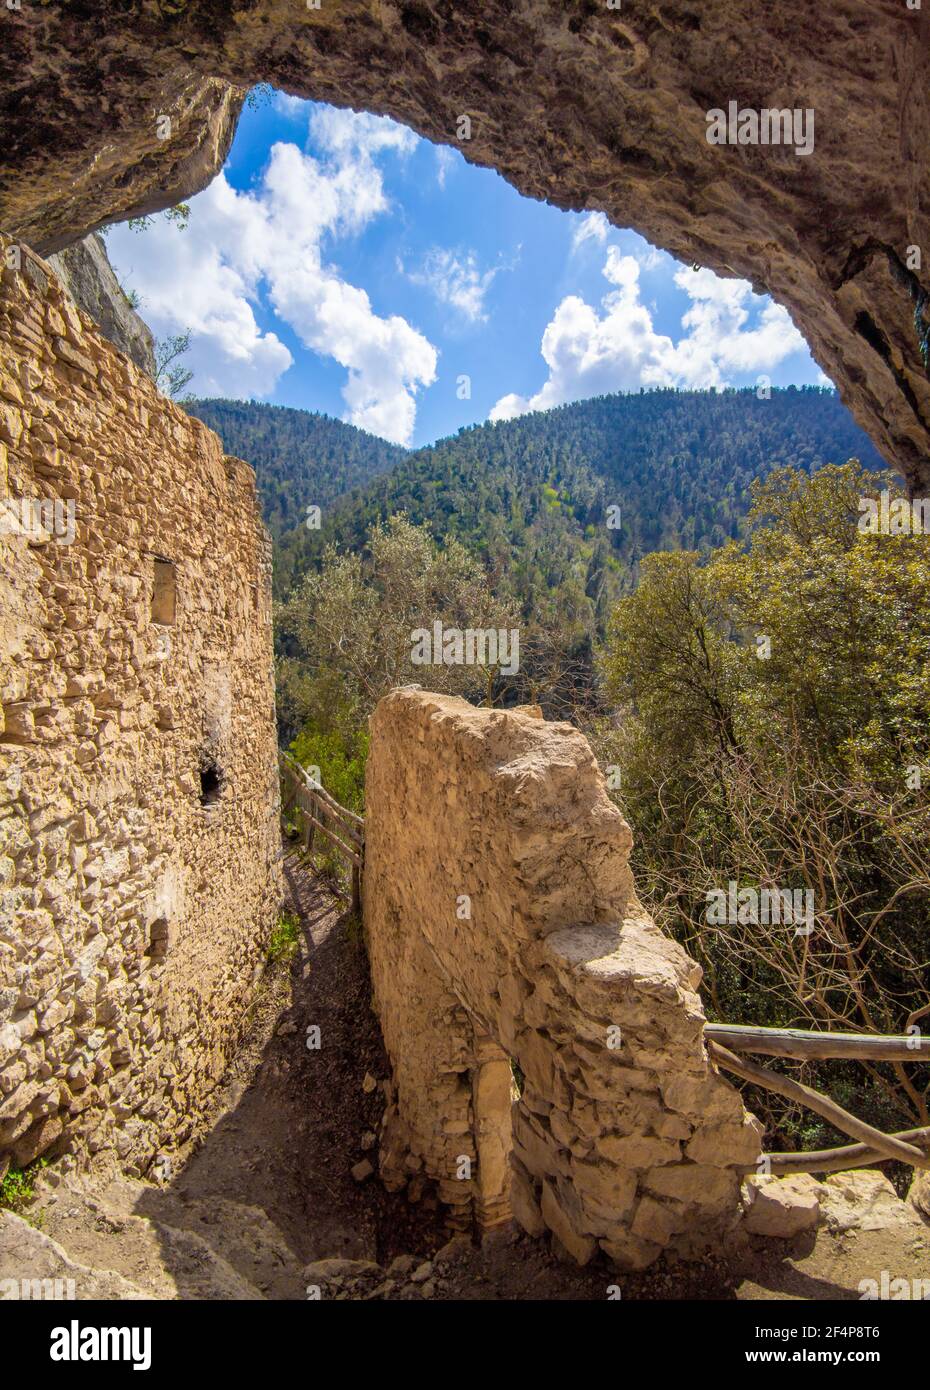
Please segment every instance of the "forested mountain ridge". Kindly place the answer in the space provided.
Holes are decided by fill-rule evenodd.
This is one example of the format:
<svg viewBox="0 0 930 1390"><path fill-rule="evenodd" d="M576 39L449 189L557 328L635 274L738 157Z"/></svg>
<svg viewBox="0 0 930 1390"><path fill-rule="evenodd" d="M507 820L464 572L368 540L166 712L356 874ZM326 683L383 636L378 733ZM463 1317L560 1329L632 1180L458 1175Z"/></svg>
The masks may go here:
<svg viewBox="0 0 930 1390"><path fill-rule="evenodd" d="M279 566L290 577L317 563L326 541L348 548L362 547L371 524L403 510L437 537L455 535L485 560L493 575L508 574L507 587L525 606L568 584L593 603L598 627L618 594L635 582L641 557L657 549L707 549L743 533L751 481L787 464L812 472L825 463L857 457L868 467L883 467L879 454L831 389L787 388L760 400L753 389L713 392L664 390L594 398L503 422L482 424L401 457L396 464L341 500L325 515L321 533L299 532L280 537Z"/></svg>
<svg viewBox="0 0 930 1390"><path fill-rule="evenodd" d="M316 567L327 542L345 549L364 549L371 524L402 511L441 540L454 535L487 564L493 581L540 620L566 611L599 630L618 595L635 583L641 557L658 549L708 549L743 533L751 481L787 464L810 471L857 456L868 468L883 467L879 454L831 389L788 387L760 400L754 389L715 391L661 390L603 396L502 422L479 424L417 451L407 451L326 416L250 402L194 401L188 408L221 434L226 450L249 461L256 468L265 518L275 540L276 593L283 597L302 572ZM321 530L307 530L303 518L308 502L323 507Z"/></svg>
<svg viewBox="0 0 930 1390"><path fill-rule="evenodd" d="M308 504L326 508L339 496L365 484L376 475L395 466L406 454L405 450L360 429L320 413L254 402L223 399L195 399L185 402L185 408L219 434L227 453L250 463L256 471L265 522L275 540L287 531L303 524Z"/></svg>

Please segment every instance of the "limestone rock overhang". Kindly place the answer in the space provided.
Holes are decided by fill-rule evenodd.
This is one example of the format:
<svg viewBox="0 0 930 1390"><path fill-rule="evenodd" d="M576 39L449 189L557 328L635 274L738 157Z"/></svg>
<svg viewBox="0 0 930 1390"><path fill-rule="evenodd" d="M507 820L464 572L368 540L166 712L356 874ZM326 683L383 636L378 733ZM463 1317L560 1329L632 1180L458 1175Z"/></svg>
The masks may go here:
<svg viewBox="0 0 930 1390"><path fill-rule="evenodd" d="M324 0L317 9L283 0L198 0L168 5L102 0L98 3L50 3L3 11L5 66L0 93L4 156L0 177L0 227L48 254L112 221L166 207L206 186L224 161L247 86L266 81L289 93L393 116L437 143L455 145L474 163L493 166L523 194L566 208L600 210L686 261L747 279L788 308L818 361L887 459L918 491L930 482L930 383L927 372L924 303L928 290L928 96L925 75L930 9L866 0L816 7L803 0L741 7L728 0L625 0L620 9L599 0ZM734 102L739 108L812 110L817 118L814 149L802 158L788 145L708 144L707 112Z"/></svg>

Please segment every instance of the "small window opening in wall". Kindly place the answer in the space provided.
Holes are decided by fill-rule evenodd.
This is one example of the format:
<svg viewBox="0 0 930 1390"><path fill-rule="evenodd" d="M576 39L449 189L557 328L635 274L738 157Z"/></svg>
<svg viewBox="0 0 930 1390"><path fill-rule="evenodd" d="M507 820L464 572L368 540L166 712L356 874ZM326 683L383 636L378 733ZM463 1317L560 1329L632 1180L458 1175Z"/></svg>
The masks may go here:
<svg viewBox="0 0 930 1390"><path fill-rule="evenodd" d="M163 960L167 956L169 931L167 918L160 918L151 923L149 930L149 940L145 955L154 961Z"/></svg>
<svg viewBox="0 0 930 1390"><path fill-rule="evenodd" d="M205 806L215 804L220 800L223 784L223 779L219 768L211 758L201 763L200 772L200 805Z"/></svg>
<svg viewBox="0 0 930 1390"><path fill-rule="evenodd" d="M176 613L176 579L174 563L156 556L154 560L154 579L151 614L151 621L155 624L166 626L174 625Z"/></svg>

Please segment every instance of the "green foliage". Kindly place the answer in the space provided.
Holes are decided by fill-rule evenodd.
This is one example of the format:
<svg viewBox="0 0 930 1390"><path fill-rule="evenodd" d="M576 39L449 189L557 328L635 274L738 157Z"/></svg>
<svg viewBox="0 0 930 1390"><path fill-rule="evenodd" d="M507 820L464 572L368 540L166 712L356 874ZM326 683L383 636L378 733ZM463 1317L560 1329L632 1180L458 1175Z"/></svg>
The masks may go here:
<svg viewBox="0 0 930 1390"><path fill-rule="evenodd" d="M752 480L786 464L807 472L856 455L871 467L881 467L879 456L832 390L787 388L759 401L753 391L658 391L602 397L463 431L430 447L409 452L327 417L250 402L194 401L187 408L219 433L228 452L249 461L256 469L265 518L275 541L275 589L282 599L305 571L319 568L327 545L360 551L373 524L402 512L441 541L454 536L485 565L496 593L516 600L523 614L547 632L561 625L565 612L587 632L602 632L615 599L635 585L642 556L658 549L706 549L743 536ZM304 522L307 503L323 508L322 530L308 530ZM606 528L606 508L620 505L623 525L613 531Z"/></svg>
<svg viewBox="0 0 930 1390"><path fill-rule="evenodd" d="M364 776L369 740L367 727L353 728L346 722L334 718L327 729L322 726L322 717L319 713L315 718L309 719L290 745L290 751L304 768L319 767L321 785L343 806L359 814L364 811Z"/></svg>
<svg viewBox="0 0 930 1390"><path fill-rule="evenodd" d="M502 679L498 666L441 665L419 666L412 661L412 633L440 622L448 628L512 628L514 612L492 594L481 565L454 537L440 547L425 527L416 527L399 514L370 528L365 554L325 550L320 571L307 574L277 615L283 654L278 670L281 713L285 729L301 727L310 718L319 730L322 711L328 711L326 728L338 728L342 736L361 728L379 698L395 685L428 683L431 688L492 702Z"/></svg>
<svg viewBox="0 0 930 1390"><path fill-rule="evenodd" d="M405 456L405 450L356 428L316 413L249 402L225 400L191 400L184 407L220 435L227 454L247 460L256 471L264 519L275 542L275 594L284 598L292 586L297 568L306 569L306 560L297 565L307 543L306 510L309 504L321 507L324 517L337 498L398 464Z"/></svg>
<svg viewBox="0 0 930 1390"><path fill-rule="evenodd" d="M292 742L289 750L305 769L318 769L319 780L324 789L343 806L359 815L364 814L364 780L369 741L367 726L354 720L349 711L331 706L321 707L314 717L309 718ZM316 871L332 879L338 885L346 889L350 879L350 871L345 859L334 844L318 831L313 842L312 859Z"/></svg>
<svg viewBox="0 0 930 1390"><path fill-rule="evenodd" d="M373 526L401 513L445 546L453 537L483 567L491 593L515 612L521 635L521 671L502 694L506 702L539 701L548 717L584 719L607 713L599 695L592 651L618 599L636 585L643 555L656 550L704 550L744 535L752 478L789 463L806 472L857 453L872 467L881 465L877 454L831 390L789 388L761 402L752 391L698 392L659 391L603 397L508 421L467 429L431 447L410 453L327 417L250 402L196 401L187 407L219 433L228 452L248 460L256 469L264 514L275 541L275 596L287 601L308 573L321 575L328 547L366 563ZM321 700L341 699L338 680L324 681L319 663L311 680L295 644L281 629L279 639L285 735L289 739ZM322 529L308 530L304 517L308 503L322 507ZM623 524L612 530L606 525L608 506L620 506Z"/></svg>
<svg viewBox="0 0 930 1390"><path fill-rule="evenodd" d="M284 910L280 914L271 935L267 952L267 959L269 966L282 961L287 962L292 960L299 950L301 934L301 925L299 917L289 910Z"/></svg>
<svg viewBox="0 0 930 1390"><path fill-rule="evenodd" d="M186 230L189 223L190 211L190 206L184 202L164 210L163 216L166 220L180 230ZM154 223L154 217L150 215L145 215L140 217L128 219L128 227L135 232L141 232L146 230Z"/></svg>
<svg viewBox="0 0 930 1390"><path fill-rule="evenodd" d="M732 544L703 558L693 552L651 555L644 562L639 590L620 602L611 622L606 688L614 703L633 701L652 743L672 765L689 765L703 746L740 751L771 735L772 727L786 728L842 776L878 779L889 793L901 788L904 768L928 755L927 716L930 712L930 611L927 601L930 555L927 536L874 536L858 532L859 497L874 494L877 480L856 463L825 467L812 479L788 468L753 486L750 544L745 548ZM770 637L771 655L758 659L758 636Z"/></svg>
<svg viewBox="0 0 930 1390"><path fill-rule="evenodd" d="M35 1181L40 1172L48 1166L48 1160L40 1158L23 1170L12 1165L0 1183L0 1209L9 1210L20 1216L25 1215L27 1209L35 1198Z"/></svg>
<svg viewBox="0 0 930 1390"><path fill-rule="evenodd" d="M189 330L182 335L170 335L167 339L155 341L156 384L161 390L172 397L177 397L193 377L193 373L177 360L189 350L191 334Z"/></svg>
<svg viewBox="0 0 930 1390"><path fill-rule="evenodd" d="M694 552L652 555L643 563L639 590L621 600L612 619L602 667L608 696L622 712L607 741L621 773L621 802L636 828L639 881L661 917L703 962L714 1013L729 1021L899 1033L930 1001L926 972L930 880L925 857L930 808L913 770L930 780L930 535L866 535L858 528L859 498L874 495L877 483L899 490L854 462L812 476L787 468L754 485L748 545L729 544L703 557ZM814 935L795 934L789 925L709 924L705 894L733 880L741 887L811 889L817 912ZM914 1066L875 1081L895 1116L925 1122L930 1068Z"/></svg>
<svg viewBox="0 0 930 1390"><path fill-rule="evenodd" d="M587 601L590 622L602 627L618 595L635 585L642 556L660 549L706 549L743 536L752 480L788 464L810 473L826 462L843 462L854 454L876 468L882 460L831 390L788 388L760 401L751 390L713 392L663 390L601 397L504 422L477 426L402 457L393 468L332 509L319 535L303 535L294 569L317 563L327 543L359 548L372 522L402 511L438 538L454 536L480 557L527 613L558 612L563 596ZM610 505L621 507L622 525L608 530L606 512Z"/></svg>

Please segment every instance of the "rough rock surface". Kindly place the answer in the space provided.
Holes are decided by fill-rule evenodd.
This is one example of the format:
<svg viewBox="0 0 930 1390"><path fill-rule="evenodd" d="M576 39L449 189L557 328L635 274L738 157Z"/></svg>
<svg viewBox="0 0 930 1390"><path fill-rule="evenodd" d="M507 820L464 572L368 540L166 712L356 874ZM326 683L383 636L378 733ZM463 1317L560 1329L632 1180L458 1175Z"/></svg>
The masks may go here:
<svg viewBox="0 0 930 1390"><path fill-rule="evenodd" d="M59 1301L72 1300L138 1300L153 1297L152 1293L134 1284L113 1269L92 1267L75 1261L59 1243L14 1213L3 1210L0 1214L0 1297L5 1301L42 1298Z"/></svg>
<svg viewBox="0 0 930 1390"><path fill-rule="evenodd" d="M745 1229L751 1234L788 1239L823 1224L832 1233L881 1231L898 1232L903 1240L908 1234L923 1237L928 1230L919 1211L912 1202L902 1200L885 1174L876 1169L860 1169L832 1174L822 1181L811 1175L802 1174L781 1178L749 1176L744 1183Z"/></svg>
<svg viewBox="0 0 930 1390"><path fill-rule="evenodd" d="M752 1234L789 1239L804 1231L815 1229L820 1222L820 1200L823 1187L813 1176L798 1175L784 1179L752 1176L746 1180L744 1191L746 1204L745 1227Z"/></svg>
<svg viewBox="0 0 930 1390"><path fill-rule="evenodd" d="M709 1065L704 1049L699 966L654 926L637 901L628 859L632 833L610 800L587 741L569 724L547 723L531 712L480 710L456 698L402 688L381 701L374 714L366 786L366 858L364 914L376 1004L393 1070L380 1145L380 1175L392 1190L427 1176L463 1227L474 1217L486 1229L515 1215L528 1232L551 1231L559 1251L584 1266L600 1249L623 1268L644 1269L667 1247L688 1255L715 1243L738 1217L739 1165L758 1161L762 1125L744 1111L739 1093ZM511 1058L522 1080L519 1095L512 1089Z"/></svg>
<svg viewBox="0 0 930 1390"><path fill-rule="evenodd" d="M916 1172L908 1194L908 1200L913 1206L926 1220L930 1221L930 1173L924 1172Z"/></svg>
<svg viewBox="0 0 930 1390"><path fill-rule="evenodd" d="M58 249L109 221L168 205L204 186L222 162L243 94L236 85L268 80L288 92L392 115L438 143L457 145L472 162L494 166L523 193L564 207L601 209L619 226L631 226L684 260L748 278L788 307L819 361L881 450L917 486L930 482L930 387L915 328L930 281L927 169L930 105L925 77L930 8L864 0L815 7L803 0L749 7L722 0L625 0L620 8L595 0L383 0L309 8L290 1L196 0L165 6L105 0L93 6L52 3L3 14L5 65L0 104L5 143L0 182L0 226L45 251ZM815 112L815 151L803 157L782 145L710 145L705 114L731 101L743 109L796 108ZM173 117L169 135L159 138L157 114Z"/></svg>
<svg viewBox="0 0 930 1390"><path fill-rule="evenodd" d="M110 264L103 238L94 234L49 257L49 261L74 303L95 322L103 336L128 355L142 371L154 379L156 371L153 335L147 325L129 303Z"/></svg>
<svg viewBox="0 0 930 1390"><path fill-rule="evenodd" d="M919 1233L927 1228L911 1204L899 1198L889 1179L880 1170L862 1169L829 1175L822 1185L820 1202L822 1218L830 1230L840 1232L851 1229L867 1231L887 1229L893 1227L911 1228Z"/></svg>
<svg viewBox="0 0 930 1390"><path fill-rule="evenodd" d="M157 52L158 39L144 5L106 0L102 8L68 6L3 13L4 50L12 64L28 62L32 75L3 85L0 107L3 124L32 125L35 133L29 165L30 194L15 193L17 156L9 152L0 171L0 230L9 231L44 255L59 251L111 221L141 216L172 206L211 181L227 155L246 93L227 81L195 72L185 58L184 42L170 54ZM178 16L174 13L164 21L170 30ZM92 104L97 117L87 119Z"/></svg>
<svg viewBox="0 0 930 1390"><path fill-rule="evenodd" d="M301 1297L300 1264L262 1209L218 1198L189 1203L141 1182L117 1179L103 1186L72 1176L54 1187L40 1182L38 1199L28 1215L42 1227L38 1231L11 1213L0 1213L0 1297L4 1297L4 1277L74 1279L73 1297L79 1300L141 1298L232 1301Z"/></svg>
<svg viewBox="0 0 930 1390"><path fill-rule="evenodd" d="M235 1045L281 899L277 758L271 644L270 543L259 518L253 472L244 462L224 458L218 437L171 402L74 307L50 267L24 249L19 271L6 266L7 243L0 240L0 670L0 1172L68 1144L144 1172L162 1145L188 1133ZM36 526L33 505L46 508L44 526Z"/></svg>

